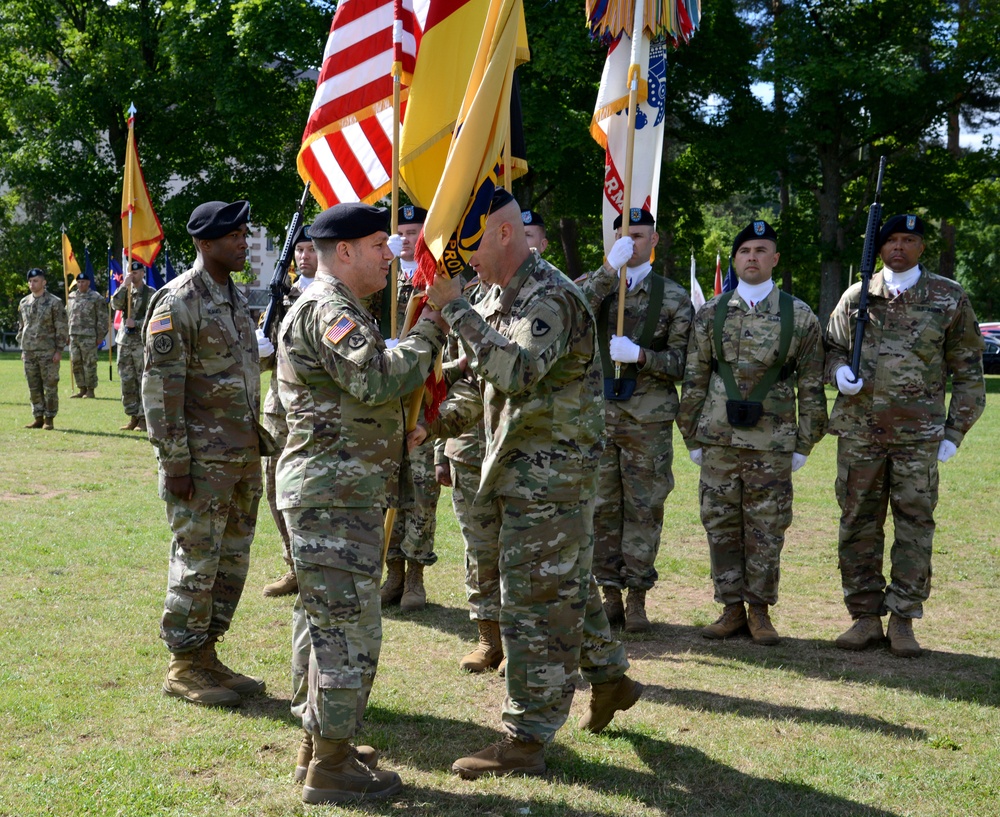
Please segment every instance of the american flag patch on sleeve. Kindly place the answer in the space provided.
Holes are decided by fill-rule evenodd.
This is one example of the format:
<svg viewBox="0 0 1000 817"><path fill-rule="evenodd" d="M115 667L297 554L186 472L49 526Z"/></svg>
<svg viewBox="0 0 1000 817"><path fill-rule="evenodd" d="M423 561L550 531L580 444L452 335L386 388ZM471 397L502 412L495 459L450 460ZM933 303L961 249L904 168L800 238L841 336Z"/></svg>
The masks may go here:
<svg viewBox="0 0 1000 817"><path fill-rule="evenodd" d="M342 315L338 320L329 327L324 336L330 343L336 345L357 326L351 318L346 315Z"/></svg>
<svg viewBox="0 0 1000 817"><path fill-rule="evenodd" d="M148 331L150 335L172 330L172 321L170 316L167 316L155 319L150 321Z"/></svg>

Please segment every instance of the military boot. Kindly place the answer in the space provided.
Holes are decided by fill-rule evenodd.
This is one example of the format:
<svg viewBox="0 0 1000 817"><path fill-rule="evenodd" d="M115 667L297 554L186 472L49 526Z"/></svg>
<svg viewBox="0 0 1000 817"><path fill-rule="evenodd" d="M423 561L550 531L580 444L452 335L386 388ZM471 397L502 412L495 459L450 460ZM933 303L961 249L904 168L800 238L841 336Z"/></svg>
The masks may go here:
<svg viewBox="0 0 1000 817"><path fill-rule="evenodd" d="M630 587L628 591L625 613L625 631L631 633L648 632L651 628L645 609L645 601L646 591Z"/></svg>
<svg viewBox="0 0 1000 817"><path fill-rule="evenodd" d="M32 423L25 425L24 428L30 429L34 429L43 428L44 422L44 418L41 416L36 416Z"/></svg>
<svg viewBox="0 0 1000 817"><path fill-rule="evenodd" d="M464 779L474 779L490 774L498 776L515 775L540 775L546 772L543 743L523 741L507 736L503 740L469 756L458 759L452 766L452 771Z"/></svg>
<svg viewBox="0 0 1000 817"><path fill-rule="evenodd" d="M294 594L298 592L298 586L296 574L293 570L289 570L282 577L275 581L266 585L263 589L263 595L266 597L281 597Z"/></svg>
<svg viewBox="0 0 1000 817"><path fill-rule="evenodd" d="M917 657L922 654L922 650L913 633L911 618L901 616L893 612L890 616L887 628L887 636L890 642L890 652L896 656L910 658Z"/></svg>
<svg viewBox="0 0 1000 817"><path fill-rule="evenodd" d="M88 398L95 399L96 397L94 388L88 388L83 396L84 398Z"/></svg>
<svg viewBox="0 0 1000 817"><path fill-rule="evenodd" d="M742 602L726 605L721 615L714 623L703 628L701 632L703 637L711 639L723 639L742 632L747 627L747 620L746 611Z"/></svg>
<svg viewBox="0 0 1000 817"><path fill-rule="evenodd" d="M403 594L405 577L405 563L402 559L387 561L386 566L386 578L380 590L381 602L383 606L387 605L398 604Z"/></svg>
<svg viewBox="0 0 1000 817"><path fill-rule="evenodd" d="M43 423L42 428L45 430L54 430L54 418L50 417L45 417Z"/></svg>
<svg viewBox="0 0 1000 817"><path fill-rule="evenodd" d="M596 734L601 732L612 720L615 712L629 709L640 699L645 687L624 674L620 679L600 684L594 684L588 711L579 720L578 727Z"/></svg>
<svg viewBox="0 0 1000 817"><path fill-rule="evenodd" d="M503 645L498 621L478 620L479 640L476 649L464 656L460 661L460 669L474 673L480 673L492 668L497 668L503 659Z"/></svg>
<svg viewBox="0 0 1000 817"><path fill-rule="evenodd" d="M241 696L236 692L222 686L207 672L198 667L195 652L172 654L167 676L162 688L167 695L178 697L195 704L210 706L238 706L241 702Z"/></svg>
<svg viewBox="0 0 1000 817"><path fill-rule="evenodd" d="M360 761L348 740L328 740L314 735L312 742L312 755L304 780L302 799L305 803L318 804L387 797L401 790L402 782L395 772L373 770Z"/></svg>
<svg viewBox="0 0 1000 817"><path fill-rule="evenodd" d="M82 398L87 396L87 390L82 386L77 393L70 395L70 399L75 399Z"/></svg>
<svg viewBox="0 0 1000 817"><path fill-rule="evenodd" d="M211 675L218 685L232 690L240 695L246 695L265 692L265 682L261 679L244 675L234 671L221 662L217 656L216 647L217 639L209 639L195 654L199 667Z"/></svg>
<svg viewBox="0 0 1000 817"><path fill-rule="evenodd" d="M123 430L129 431L134 430L138 427L139 419L138 417L133 415L130 418L129 422L119 428Z"/></svg>
<svg viewBox="0 0 1000 817"><path fill-rule="evenodd" d="M306 777L309 764L313 756L313 737L310 733L304 732L298 750L294 778L295 782L303 782ZM356 758L371 769L377 768L379 756L377 750L370 746L362 745L350 747Z"/></svg>
<svg viewBox="0 0 1000 817"><path fill-rule="evenodd" d="M764 604L750 603L747 610L747 623L754 642L766 646L776 645L780 639L770 619L768 611L768 605Z"/></svg>
<svg viewBox="0 0 1000 817"><path fill-rule="evenodd" d="M881 643L884 639L881 617L873 615L864 615L855 619L851 627L837 638L835 643L838 648L848 650L859 651Z"/></svg>
<svg viewBox="0 0 1000 817"><path fill-rule="evenodd" d="M625 611L621 589L609 586L603 586L603 593L604 599L603 603L606 616L611 626L621 626L626 622Z"/></svg>
<svg viewBox="0 0 1000 817"><path fill-rule="evenodd" d="M426 601L426 593L423 582L423 576L424 564L412 561L407 561L404 584L404 591L400 600L400 609L407 612L425 609Z"/></svg>
<svg viewBox="0 0 1000 817"><path fill-rule="evenodd" d="M507 658L505 655L497 668L497 673L498 677L503 678L507 677L506 676Z"/></svg>
<svg viewBox="0 0 1000 817"><path fill-rule="evenodd" d="M146 432L148 430L147 427L146 420L144 416L140 416L137 420L135 430L142 432Z"/></svg>

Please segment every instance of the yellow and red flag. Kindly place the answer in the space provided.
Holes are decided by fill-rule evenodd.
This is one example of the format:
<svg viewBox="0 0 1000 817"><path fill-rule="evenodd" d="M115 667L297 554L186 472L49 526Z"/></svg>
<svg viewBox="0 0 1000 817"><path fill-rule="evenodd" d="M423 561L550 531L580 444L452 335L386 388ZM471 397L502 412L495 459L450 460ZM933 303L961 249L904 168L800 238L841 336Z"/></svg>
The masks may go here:
<svg viewBox="0 0 1000 817"><path fill-rule="evenodd" d="M123 237L126 253L130 253L133 258L148 266L152 265L159 251L164 235L162 227L153 207L143 175L136 146L134 131L134 117L136 110L133 105L129 107L128 136L126 149L121 213Z"/></svg>
<svg viewBox="0 0 1000 817"><path fill-rule="evenodd" d="M62 254L62 258L64 281L64 291L68 297L69 290L75 285L76 277L80 274L81 269L73 251L70 240L64 229L61 236Z"/></svg>

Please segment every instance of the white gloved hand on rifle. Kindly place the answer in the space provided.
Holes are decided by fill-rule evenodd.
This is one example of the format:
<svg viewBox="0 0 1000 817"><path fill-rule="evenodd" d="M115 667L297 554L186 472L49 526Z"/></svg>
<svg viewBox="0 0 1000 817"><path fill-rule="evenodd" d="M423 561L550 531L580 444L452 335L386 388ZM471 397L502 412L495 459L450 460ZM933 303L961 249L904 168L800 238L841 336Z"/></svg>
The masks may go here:
<svg viewBox="0 0 1000 817"><path fill-rule="evenodd" d="M261 359L272 356L275 352L275 348L273 344L266 336L261 328L256 329L256 337L259 355Z"/></svg>
<svg viewBox="0 0 1000 817"><path fill-rule="evenodd" d="M842 365L836 370L836 382L838 389L842 394L849 395L855 395L861 390L864 381L859 377L855 380L850 366Z"/></svg>

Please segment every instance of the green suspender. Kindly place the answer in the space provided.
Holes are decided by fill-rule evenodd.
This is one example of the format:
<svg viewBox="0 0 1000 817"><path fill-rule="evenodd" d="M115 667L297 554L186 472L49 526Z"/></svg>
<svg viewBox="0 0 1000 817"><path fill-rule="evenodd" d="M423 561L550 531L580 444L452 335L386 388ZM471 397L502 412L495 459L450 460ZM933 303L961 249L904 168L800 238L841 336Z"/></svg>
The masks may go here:
<svg viewBox="0 0 1000 817"><path fill-rule="evenodd" d="M792 297L785 292L779 290L780 337L778 359L765 373L745 401L761 403L777 380L787 378L792 372L785 370L785 363L790 345L794 326L794 309ZM715 358L713 365L720 375L725 385L728 399L732 401L740 401L744 400L736 382L731 365L724 360L722 344L722 335L729 302L734 292L730 291L721 296L715 311L714 322L714 342Z"/></svg>
<svg viewBox="0 0 1000 817"><path fill-rule="evenodd" d="M640 347L650 348L657 325L662 304L665 286L663 277L650 271L650 299L642 332L637 342ZM599 350L604 378L614 378L614 363L611 359L609 348L610 339L609 328L610 305L617 293L617 287L614 293L605 298L601 305L597 320ZM634 379L638 371L636 364L628 364L622 367L622 379Z"/></svg>

